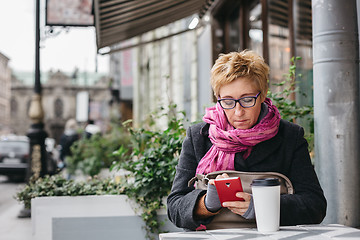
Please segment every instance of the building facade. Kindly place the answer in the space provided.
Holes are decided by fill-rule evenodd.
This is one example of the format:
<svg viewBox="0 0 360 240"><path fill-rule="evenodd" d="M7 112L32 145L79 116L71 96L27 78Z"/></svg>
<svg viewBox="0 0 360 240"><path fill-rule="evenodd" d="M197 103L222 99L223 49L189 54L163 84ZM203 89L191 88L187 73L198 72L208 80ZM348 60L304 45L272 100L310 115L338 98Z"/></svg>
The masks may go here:
<svg viewBox="0 0 360 240"><path fill-rule="evenodd" d="M185 111L187 117L192 120L196 120L198 111L197 97L199 88L197 84L197 33L193 31L159 41L151 41L154 39L158 39L183 29L187 27L192 18L187 18L162 27L120 44L120 47L134 44L145 41L150 43L111 54L110 75L116 82L120 90L120 102L132 102L133 118L135 125L140 125L145 119L149 113L156 112L162 107L166 108L173 104L177 104L177 110ZM166 119L160 120L157 124L162 125L166 123ZM210 92L208 83L206 87ZM207 101L211 101L210 97Z"/></svg>
<svg viewBox="0 0 360 240"><path fill-rule="evenodd" d="M11 74L11 70L9 66L8 67L9 58L4 55L5 54L0 53L0 107L0 134L6 134L9 132L8 125L10 120L9 115L10 117L10 94Z"/></svg>
<svg viewBox="0 0 360 240"><path fill-rule="evenodd" d="M89 113L88 118L91 119L105 131L108 123L112 117L119 118L114 112L119 112L116 104L111 104L111 92L109 89L109 79L105 77L101 78L91 86L85 85L79 85L76 80L59 71L48 74L48 78L42 86L42 102L45 116L44 118L45 130L48 134L50 138L54 138L58 142L62 133L63 133L65 124L68 119L72 118L76 119L76 112L78 107L77 102L77 96L79 92L87 92L89 97ZM11 108L10 116L12 120L9 125L13 132L19 135L26 135L30 127L31 123L28 113L33 92L33 86L27 85L15 77L12 80L10 104ZM79 122L80 126L85 124L85 122ZM112 110L115 106L116 110Z"/></svg>

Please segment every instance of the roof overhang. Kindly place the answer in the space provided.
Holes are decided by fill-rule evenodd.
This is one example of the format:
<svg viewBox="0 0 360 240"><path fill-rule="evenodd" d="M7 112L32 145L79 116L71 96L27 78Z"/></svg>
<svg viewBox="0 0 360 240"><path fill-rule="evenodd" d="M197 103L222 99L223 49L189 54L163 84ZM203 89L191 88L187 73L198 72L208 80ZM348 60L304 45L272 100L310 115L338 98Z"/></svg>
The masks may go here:
<svg viewBox="0 0 360 240"><path fill-rule="evenodd" d="M97 48L98 50L102 48L111 46L120 42L142 34L149 31L197 13L201 16L205 13L214 0L94 0L94 8Z"/></svg>

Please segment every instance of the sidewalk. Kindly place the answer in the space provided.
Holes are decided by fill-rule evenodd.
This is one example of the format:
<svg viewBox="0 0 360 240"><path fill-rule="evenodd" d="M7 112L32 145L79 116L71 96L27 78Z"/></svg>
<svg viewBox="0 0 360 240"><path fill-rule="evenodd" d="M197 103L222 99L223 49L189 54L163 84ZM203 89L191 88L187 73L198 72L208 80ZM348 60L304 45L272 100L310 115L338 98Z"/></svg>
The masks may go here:
<svg viewBox="0 0 360 240"><path fill-rule="evenodd" d="M14 204L10 207L2 214L0 216L0 240L30 240L32 239L32 235L31 218L17 218L17 216L22 208L24 207L18 203L14 199Z"/></svg>

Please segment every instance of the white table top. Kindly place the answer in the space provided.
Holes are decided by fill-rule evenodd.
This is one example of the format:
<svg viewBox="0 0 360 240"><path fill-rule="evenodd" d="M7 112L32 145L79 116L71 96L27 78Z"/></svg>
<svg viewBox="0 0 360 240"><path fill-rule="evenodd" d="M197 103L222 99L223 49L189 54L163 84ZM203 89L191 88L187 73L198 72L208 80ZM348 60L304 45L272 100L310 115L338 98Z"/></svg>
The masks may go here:
<svg viewBox="0 0 360 240"><path fill-rule="evenodd" d="M327 225L304 225L281 227L279 231L273 233L263 234L258 232L256 228L252 229L247 228L241 229L226 229L216 230L185 232L164 233L159 235L159 240L194 240L199 239L206 240L204 239L217 240L238 240L242 239L271 240L277 239L304 240L323 240L327 239L346 240L350 240L360 239L360 230L355 228L345 226L337 224L331 224Z"/></svg>

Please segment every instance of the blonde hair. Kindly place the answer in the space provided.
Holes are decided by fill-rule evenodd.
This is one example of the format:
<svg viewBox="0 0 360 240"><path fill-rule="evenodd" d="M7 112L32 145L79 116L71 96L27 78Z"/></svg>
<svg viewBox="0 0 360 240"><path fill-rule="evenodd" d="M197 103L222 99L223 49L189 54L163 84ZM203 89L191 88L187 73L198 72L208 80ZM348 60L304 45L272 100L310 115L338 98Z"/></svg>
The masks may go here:
<svg viewBox="0 0 360 240"><path fill-rule="evenodd" d="M65 125L65 130L77 130L78 127L77 122L75 119L72 118L68 120Z"/></svg>
<svg viewBox="0 0 360 240"><path fill-rule="evenodd" d="M263 58L254 52L249 50L245 50L241 52L231 52L227 54L220 54L219 58L216 61L211 70L211 85L213 89L215 97L219 97L219 91L222 86L231 82L238 78L247 78L261 92L261 97L264 98L266 97L268 88L269 66L265 62Z"/></svg>

